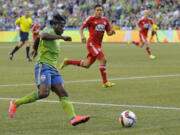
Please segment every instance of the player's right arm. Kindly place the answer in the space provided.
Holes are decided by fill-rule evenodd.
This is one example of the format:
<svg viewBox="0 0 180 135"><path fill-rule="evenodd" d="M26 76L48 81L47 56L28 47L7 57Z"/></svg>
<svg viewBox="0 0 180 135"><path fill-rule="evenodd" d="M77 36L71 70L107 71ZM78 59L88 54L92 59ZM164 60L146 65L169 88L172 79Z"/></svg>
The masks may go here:
<svg viewBox="0 0 180 135"><path fill-rule="evenodd" d="M90 25L91 21L91 17L88 17L83 23L80 28L80 34L82 42L82 43L86 43L86 38L83 32L85 27L91 26Z"/></svg>
<svg viewBox="0 0 180 135"><path fill-rule="evenodd" d="M45 40L50 40L63 39L65 41L72 41L72 38L68 36L53 35L53 34L46 33L42 33L42 34L37 36L34 42L33 49L31 53L31 55L34 59L37 55L39 45L40 39Z"/></svg>
<svg viewBox="0 0 180 135"><path fill-rule="evenodd" d="M84 35L83 31L84 29L82 25L80 28L80 34L82 43L86 43L86 37Z"/></svg>
<svg viewBox="0 0 180 135"><path fill-rule="evenodd" d="M21 18L20 17L15 21L16 29L19 30L19 26L18 26L20 23Z"/></svg>
<svg viewBox="0 0 180 135"><path fill-rule="evenodd" d="M65 41L72 41L72 38L68 36L64 36L51 34L47 33L42 33L40 36L41 39L44 40L52 40L63 39Z"/></svg>
<svg viewBox="0 0 180 135"><path fill-rule="evenodd" d="M141 23L141 21L138 21L138 23L136 23L137 30L140 31L141 31L140 25Z"/></svg>
<svg viewBox="0 0 180 135"><path fill-rule="evenodd" d="M115 32L110 26L109 20L107 20L106 31L108 36L111 36L115 34Z"/></svg>

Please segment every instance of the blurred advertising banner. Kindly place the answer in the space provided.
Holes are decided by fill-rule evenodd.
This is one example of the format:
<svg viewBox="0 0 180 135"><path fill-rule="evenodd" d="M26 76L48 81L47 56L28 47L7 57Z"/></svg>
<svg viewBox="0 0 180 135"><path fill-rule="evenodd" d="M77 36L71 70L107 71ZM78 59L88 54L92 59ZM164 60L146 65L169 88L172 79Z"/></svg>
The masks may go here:
<svg viewBox="0 0 180 135"><path fill-rule="evenodd" d="M103 41L104 42L110 42L125 43L132 40L135 41L139 41L139 32L136 30L116 30L116 35L111 36L107 36L105 32L105 35ZM159 42L166 43L180 43L180 30L159 30L157 33L159 40ZM18 42L19 40L19 32L15 31L0 31L0 42ZM72 42L81 42L81 40L80 35L78 30L72 30L70 31L68 30L64 32L63 35L67 35L72 37ZM149 31L148 36L148 42L151 36L151 31ZM157 42L156 37L157 36L154 36L152 42ZM88 31L84 31L85 34L88 39ZM29 37L32 42L32 33L30 33Z"/></svg>

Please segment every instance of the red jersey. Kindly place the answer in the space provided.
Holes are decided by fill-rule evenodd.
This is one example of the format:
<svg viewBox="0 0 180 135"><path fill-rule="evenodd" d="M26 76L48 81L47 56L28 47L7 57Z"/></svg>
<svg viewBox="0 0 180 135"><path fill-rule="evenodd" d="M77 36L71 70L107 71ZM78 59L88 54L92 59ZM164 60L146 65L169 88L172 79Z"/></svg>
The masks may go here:
<svg viewBox="0 0 180 135"><path fill-rule="evenodd" d="M33 35L33 40L35 40L37 35L39 35L40 29L40 25L34 25L32 29Z"/></svg>
<svg viewBox="0 0 180 135"><path fill-rule="evenodd" d="M140 32L142 32L147 33L149 29L153 23L152 19L148 18L147 20L143 18L138 21L138 25L140 28Z"/></svg>
<svg viewBox="0 0 180 135"><path fill-rule="evenodd" d="M94 16L92 17L87 18L85 22L82 25L83 28L88 27L89 33L89 37L88 42L91 41L96 45L101 46L102 41L104 34L105 29L107 32L110 31L110 24L107 18L101 17L103 18L98 18Z"/></svg>

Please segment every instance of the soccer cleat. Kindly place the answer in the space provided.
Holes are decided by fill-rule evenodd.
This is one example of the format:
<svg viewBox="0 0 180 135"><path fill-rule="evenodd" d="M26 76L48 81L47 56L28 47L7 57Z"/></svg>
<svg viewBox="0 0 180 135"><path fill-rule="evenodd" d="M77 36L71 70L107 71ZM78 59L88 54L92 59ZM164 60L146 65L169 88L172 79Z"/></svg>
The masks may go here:
<svg viewBox="0 0 180 135"><path fill-rule="evenodd" d="M15 112L18 107L18 106L15 105L11 99L10 103L9 112L10 117L13 118L14 118L14 116Z"/></svg>
<svg viewBox="0 0 180 135"><path fill-rule="evenodd" d="M33 61L29 58L27 58L25 59L29 62Z"/></svg>
<svg viewBox="0 0 180 135"><path fill-rule="evenodd" d="M150 55L149 58L153 60L154 59L157 57L153 55Z"/></svg>
<svg viewBox="0 0 180 135"><path fill-rule="evenodd" d="M60 64L59 69L60 70L61 70L68 65L66 63L69 59L68 58L64 58L63 62Z"/></svg>
<svg viewBox="0 0 180 135"><path fill-rule="evenodd" d="M112 87L116 85L116 84L108 81L108 82L105 83L101 86L104 88Z"/></svg>
<svg viewBox="0 0 180 135"><path fill-rule="evenodd" d="M9 53L9 57L11 61L13 58L13 54L11 53Z"/></svg>
<svg viewBox="0 0 180 135"><path fill-rule="evenodd" d="M70 120L72 121L70 121L73 126L75 126L79 124L87 122L90 118L90 116L77 116L72 119Z"/></svg>

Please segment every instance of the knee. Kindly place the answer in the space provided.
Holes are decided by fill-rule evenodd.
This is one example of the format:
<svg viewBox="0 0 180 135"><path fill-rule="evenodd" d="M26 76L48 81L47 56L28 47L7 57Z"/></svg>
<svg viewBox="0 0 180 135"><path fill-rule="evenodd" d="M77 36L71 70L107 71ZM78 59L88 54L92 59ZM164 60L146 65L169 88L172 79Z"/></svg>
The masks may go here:
<svg viewBox="0 0 180 135"><path fill-rule="evenodd" d="M60 97L68 97L68 94L64 89L61 93Z"/></svg>
<svg viewBox="0 0 180 135"><path fill-rule="evenodd" d="M83 64L83 67L87 69L89 68L91 64Z"/></svg>
<svg viewBox="0 0 180 135"><path fill-rule="evenodd" d="M83 67L87 69L91 66L89 65L84 65Z"/></svg>
<svg viewBox="0 0 180 135"><path fill-rule="evenodd" d="M46 91L39 91L39 97L40 99L48 97L50 93L47 89Z"/></svg>
<svg viewBox="0 0 180 135"><path fill-rule="evenodd" d="M24 44L20 45L19 44L18 48L21 48L23 45Z"/></svg>
<svg viewBox="0 0 180 135"><path fill-rule="evenodd" d="M100 65L106 65L107 61L106 59L102 59L104 60L100 61Z"/></svg>
<svg viewBox="0 0 180 135"><path fill-rule="evenodd" d="M103 61L104 65L108 62L107 61L105 58Z"/></svg>
<svg viewBox="0 0 180 135"><path fill-rule="evenodd" d="M20 48L25 44L23 43L22 43L18 45L18 48Z"/></svg>
<svg viewBox="0 0 180 135"><path fill-rule="evenodd" d="M141 43L140 48L143 48L144 44L142 44Z"/></svg>

